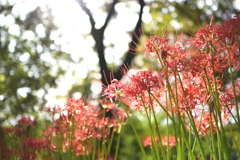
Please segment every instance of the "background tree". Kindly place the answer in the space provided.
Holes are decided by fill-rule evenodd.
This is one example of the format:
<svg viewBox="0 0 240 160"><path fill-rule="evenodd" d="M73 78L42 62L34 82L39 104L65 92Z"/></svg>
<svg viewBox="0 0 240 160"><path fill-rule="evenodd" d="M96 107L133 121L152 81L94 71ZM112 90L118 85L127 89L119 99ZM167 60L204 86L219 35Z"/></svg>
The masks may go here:
<svg viewBox="0 0 240 160"><path fill-rule="evenodd" d="M51 37L54 32L58 29L53 23L53 16L50 8L43 8L37 7L24 16L17 13L15 8L20 7L16 4L13 5L7 2L6 3L0 2L0 78L0 120L4 120L16 116L30 113L36 115L37 112L42 110L46 103L46 96L50 87L55 87L57 83L56 78L59 76L64 74L65 69L60 66L59 62L64 61L70 61L69 55L61 51L61 47L55 44L54 40Z"/></svg>
<svg viewBox="0 0 240 160"><path fill-rule="evenodd" d="M127 66L131 66L132 63L136 54L136 49L142 34L141 31L142 28L147 36L151 32L156 32L160 33L163 28L173 26L172 31L175 32L174 29L182 32L187 35L191 33L188 28L197 29L200 25L208 24L212 20L217 22L225 19L232 15L236 15L238 11L234 6L234 1L201 1L197 0L191 1L187 0L181 1L172 1L158 0L152 1L140 0L128 1L112 0L111 2L107 1L102 5L102 9L106 11L106 15L107 15L103 24L100 28L96 28L96 23L94 17L94 11L89 9L87 6L89 1L80 0L76 0L80 6L86 13L89 18L91 26L91 35L95 42L95 50L99 59L100 72L103 85L107 85L112 77L121 80L122 76L121 70ZM112 64L107 64L105 54L106 49L115 45L109 46L104 45L105 35L105 31L109 24L112 19L116 19L117 15L121 15L121 11L116 13L115 7L118 5L123 5L127 8L131 9L131 5L136 5L137 3L139 7L138 14L138 18L135 26L132 31L128 31L132 41L126 42L122 39L118 39L123 43L129 43L129 50L125 53L121 59L122 64L112 67ZM151 21L148 23L143 23L143 14L149 14L150 14ZM129 23L129 20L126 16L125 24ZM134 64L138 66L139 63L135 61ZM144 8L147 10L144 13ZM114 36L114 33L111 35Z"/></svg>

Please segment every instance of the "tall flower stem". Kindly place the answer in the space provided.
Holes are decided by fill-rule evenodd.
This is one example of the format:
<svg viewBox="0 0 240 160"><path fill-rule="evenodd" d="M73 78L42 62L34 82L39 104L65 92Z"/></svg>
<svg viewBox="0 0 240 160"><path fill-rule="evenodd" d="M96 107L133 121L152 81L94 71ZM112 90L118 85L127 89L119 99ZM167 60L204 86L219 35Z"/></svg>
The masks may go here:
<svg viewBox="0 0 240 160"><path fill-rule="evenodd" d="M216 77L217 76L213 75L214 85L214 91L215 95L214 98L214 103L216 107L218 117L219 117L220 124L221 130L217 133L221 133L222 144L225 144L222 146L224 149L224 155L226 159L230 159L230 156L228 144L227 139L226 141L225 129L223 125L221 114L219 98L218 88L217 87ZM210 48L211 56L211 64L213 72L213 74L217 72L215 72L214 61L214 53L212 45Z"/></svg>
<svg viewBox="0 0 240 160"><path fill-rule="evenodd" d="M93 149L92 156L92 160L95 160L96 150L97 146L97 142L96 141L98 140L94 139L93 142Z"/></svg>
<svg viewBox="0 0 240 160"><path fill-rule="evenodd" d="M128 120L129 120L133 130L135 134L137 140L140 148L144 157L145 160L147 160L147 157L144 149L141 142L138 134L135 127L133 122L131 118L128 113L128 112L124 103L122 103L123 108L128 118Z"/></svg>
<svg viewBox="0 0 240 160"><path fill-rule="evenodd" d="M150 110L149 112L145 105L144 100L142 99L144 110L145 108L145 112L147 117L148 125L150 129L150 133L151 137L153 144L152 142L153 149L153 153L155 153L154 156L156 156L156 159L160 159L159 153L157 147L157 145L153 129L151 122L151 119L149 115L150 115Z"/></svg>
<svg viewBox="0 0 240 160"><path fill-rule="evenodd" d="M206 156L203 146L203 141L200 139L199 134L197 130L196 126L194 122L194 117L193 117L191 112L188 112L188 114L191 126L193 130L193 132L199 145L201 154L202 154L202 158L205 160L206 160Z"/></svg>
<svg viewBox="0 0 240 160"><path fill-rule="evenodd" d="M109 154L111 149L114 136L114 133L116 132L112 131L111 134L110 140L108 146L107 153Z"/></svg>
<svg viewBox="0 0 240 160"><path fill-rule="evenodd" d="M156 115L153 104L151 94L150 93L152 92L148 91L148 96L150 100L150 103L151 109L153 113L154 122L156 127L156 131L158 136L159 142L160 147L163 158L164 159L166 159L166 155L164 151L161 138L160 134L157 120Z"/></svg>
<svg viewBox="0 0 240 160"><path fill-rule="evenodd" d="M204 157L205 157L205 155L202 144L201 145L200 139L198 135L198 134L195 123L194 122L194 121L191 110L188 110L188 117L191 123L191 125L194 129L195 127L195 132L193 133L197 134L197 140L199 143L201 152ZM178 120L180 121L182 128L183 126L184 141L187 143L185 143L187 146L189 150L191 156L193 156L193 151L194 150L190 149L190 143L191 145L190 140L191 140L190 138L188 142L185 137L187 136L185 136L186 134L184 128L184 121L183 123L182 119ZM187 98L183 85L181 78L179 74L179 72L177 75L178 77L175 76L176 92L176 96L177 94L177 80L178 78L181 88L181 89L185 98L187 99ZM180 113L178 116L181 117ZM190 134L189 136L191 136Z"/></svg>
<svg viewBox="0 0 240 160"><path fill-rule="evenodd" d="M116 147L116 151L114 156L114 160L117 160L118 156L119 149L121 136L121 131L118 135Z"/></svg>
<svg viewBox="0 0 240 160"><path fill-rule="evenodd" d="M240 130L240 117L238 104L237 100L237 96L234 82L234 78L232 69L232 65L229 50L228 52L228 61L230 74L231 78L232 87L233 89L234 99L237 115L237 120L239 121L235 122L238 124Z"/></svg>

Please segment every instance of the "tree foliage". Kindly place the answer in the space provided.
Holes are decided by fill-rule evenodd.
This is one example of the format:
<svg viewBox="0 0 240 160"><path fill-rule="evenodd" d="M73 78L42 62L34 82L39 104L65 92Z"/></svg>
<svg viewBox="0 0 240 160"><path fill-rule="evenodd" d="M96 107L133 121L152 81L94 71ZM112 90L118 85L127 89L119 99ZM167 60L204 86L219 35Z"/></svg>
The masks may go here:
<svg viewBox="0 0 240 160"><path fill-rule="evenodd" d="M69 60L69 56L65 53L61 51L61 47L55 44L55 43L51 36L57 28L53 23L53 16L50 8L44 8L37 7L25 15L23 15L16 13L17 4L11 4L7 2L4 4L0 2L0 45L0 108L1 112L0 117L1 120L7 119L11 116L16 116L19 114L32 113L36 113L36 111L40 111L46 102L46 95L48 92L48 88L56 86L56 77L64 74L65 70L58 64L60 60Z"/></svg>

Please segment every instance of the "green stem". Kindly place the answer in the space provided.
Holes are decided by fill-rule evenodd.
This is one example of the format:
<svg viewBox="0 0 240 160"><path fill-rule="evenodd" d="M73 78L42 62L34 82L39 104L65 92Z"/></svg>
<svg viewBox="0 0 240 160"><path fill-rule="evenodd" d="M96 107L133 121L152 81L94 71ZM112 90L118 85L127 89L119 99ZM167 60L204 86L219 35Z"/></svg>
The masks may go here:
<svg viewBox="0 0 240 160"><path fill-rule="evenodd" d="M126 107L124 103L122 103L123 105L124 110L128 118L128 120L129 120L133 130L137 139L138 143L143 155L145 160L147 160L147 157L144 149L140 140L139 136L133 123L131 118L128 113Z"/></svg>
<svg viewBox="0 0 240 160"><path fill-rule="evenodd" d="M215 96L214 103L216 107L217 111L217 114L219 118L221 130L220 131L222 139L222 144L225 144L222 146L225 152L224 151L224 155L226 159L230 159L230 156L228 144L226 138L225 131L222 120L221 113L219 98L218 88L217 87L216 77L217 76L213 75L214 84L214 88ZM215 73L214 60L214 58L212 54L211 56L211 62L212 62L211 64L213 72L213 74ZM211 49L212 50L212 46ZM212 53L214 52L210 52ZM216 119L218 119L217 117Z"/></svg>
<svg viewBox="0 0 240 160"><path fill-rule="evenodd" d="M150 104L153 114L154 121L156 128L159 141L160 147L163 157L163 159L166 159L166 155L163 148L162 143L162 142L159 130L157 119L155 113L153 104L151 96L150 92L151 93L149 90L148 95L150 100Z"/></svg>
<svg viewBox="0 0 240 160"><path fill-rule="evenodd" d="M121 131L118 136L117 142L115 155L114 156L114 160L117 160L118 154L120 143L121 135Z"/></svg>
<svg viewBox="0 0 240 160"><path fill-rule="evenodd" d="M114 136L114 132L115 133L112 129L111 134L111 136L110 141L108 146L108 150L107 153L109 154L111 149Z"/></svg>
<svg viewBox="0 0 240 160"><path fill-rule="evenodd" d="M204 142L202 141L201 140L198 133L196 126L194 122L194 119L191 113L188 113L189 119L194 133L198 142L200 149L201 155L202 153L202 158L205 160L206 160L206 158L203 146L202 144Z"/></svg>
<svg viewBox="0 0 240 160"><path fill-rule="evenodd" d="M142 98L141 96L142 103L143 101L143 106L145 110L148 122L148 123L150 130L151 138L153 143L152 147L153 145L153 151L155 151L156 158L159 159L160 159L158 151L156 142L154 133L153 128L151 123L151 119L149 115L150 111L149 114L143 99Z"/></svg>
<svg viewBox="0 0 240 160"><path fill-rule="evenodd" d="M171 120L173 121L173 118L169 113L164 107L152 93L150 91L149 95L150 94L158 104L164 111Z"/></svg>
<svg viewBox="0 0 240 160"><path fill-rule="evenodd" d="M234 82L234 78L233 74L231 61L229 53L229 50L228 53L228 60L230 73L232 86L233 88L234 100L236 109L238 122L235 123L239 123L240 121L239 108L238 107L237 96Z"/></svg>
<svg viewBox="0 0 240 160"><path fill-rule="evenodd" d="M93 149L92 156L92 160L95 160L96 150L97 145L96 142L98 140L94 139L93 142Z"/></svg>

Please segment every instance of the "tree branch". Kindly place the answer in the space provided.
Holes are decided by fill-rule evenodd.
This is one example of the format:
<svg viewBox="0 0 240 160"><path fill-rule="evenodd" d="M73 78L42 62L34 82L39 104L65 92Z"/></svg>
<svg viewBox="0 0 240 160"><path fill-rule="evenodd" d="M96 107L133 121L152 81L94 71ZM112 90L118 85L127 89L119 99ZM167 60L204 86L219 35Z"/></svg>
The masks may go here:
<svg viewBox="0 0 240 160"><path fill-rule="evenodd" d="M114 0L112 3L110 9L109 7L108 15L103 26L102 26L100 30L102 30L104 32L112 16L114 15L115 9L114 9L116 4L118 3L118 0Z"/></svg>
<svg viewBox="0 0 240 160"><path fill-rule="evenodd" d="M78 1L78 3L82 9L82 10L86 12L86 13L89 17L92 28L93 29L95 29L95 22L93 18L92 14L88 8L87 9L85 2L84 4L82 0L76 0L77 3Z"/></svg>
<svg viewBox="0 0 240 160"><path fill-rule="evenodd" d="M132 41L130 43L130 48L122 64L119 68L114 74L114 78L119 79L121 79L123 75L122 74L122 68L125 68L125 66L130 66L134 57L135 57L136 50L137 44L138 44L142 33L141 34L142 20L143 9L145 5L145 4L144 0L138 0L139 2L140 8L139 17L135 28L132 34Z"/></svg>
<svg viewBox="0 0 240 160"><path fill-rule="evenodd" d="M107 16L104 24L100 29L96 29L95 26L95 22L89 9L87 8L85 2L84 4L82 0L76 0L84 11L86 12L90 19L90 21L92 28L91 33L95 41L96 45L96 50L98 55L99 61L100 71L102 76L101 79L103 86L107 86L109 82L107 82L113 78L113 77L120 80L122 77L122 69L125 65L130 66L135 55L131 50L132 50L136 49L137 45L139 42L139 38L141 35L141 31L142 19L143 9L145 5L145 4L144 0L138 0L140 7L139 17L135 28L132 35L132 40L130 44L131 48L127 53L122 65L120 66L118 70L113 73L111 72L107 66L106 60L104 55L105 47L103 43L104 36L104 32L111 18L114 14L115 10L115 6L118 2L118 0L113 0L113 1L108 11L108 15Z"/></svg>

